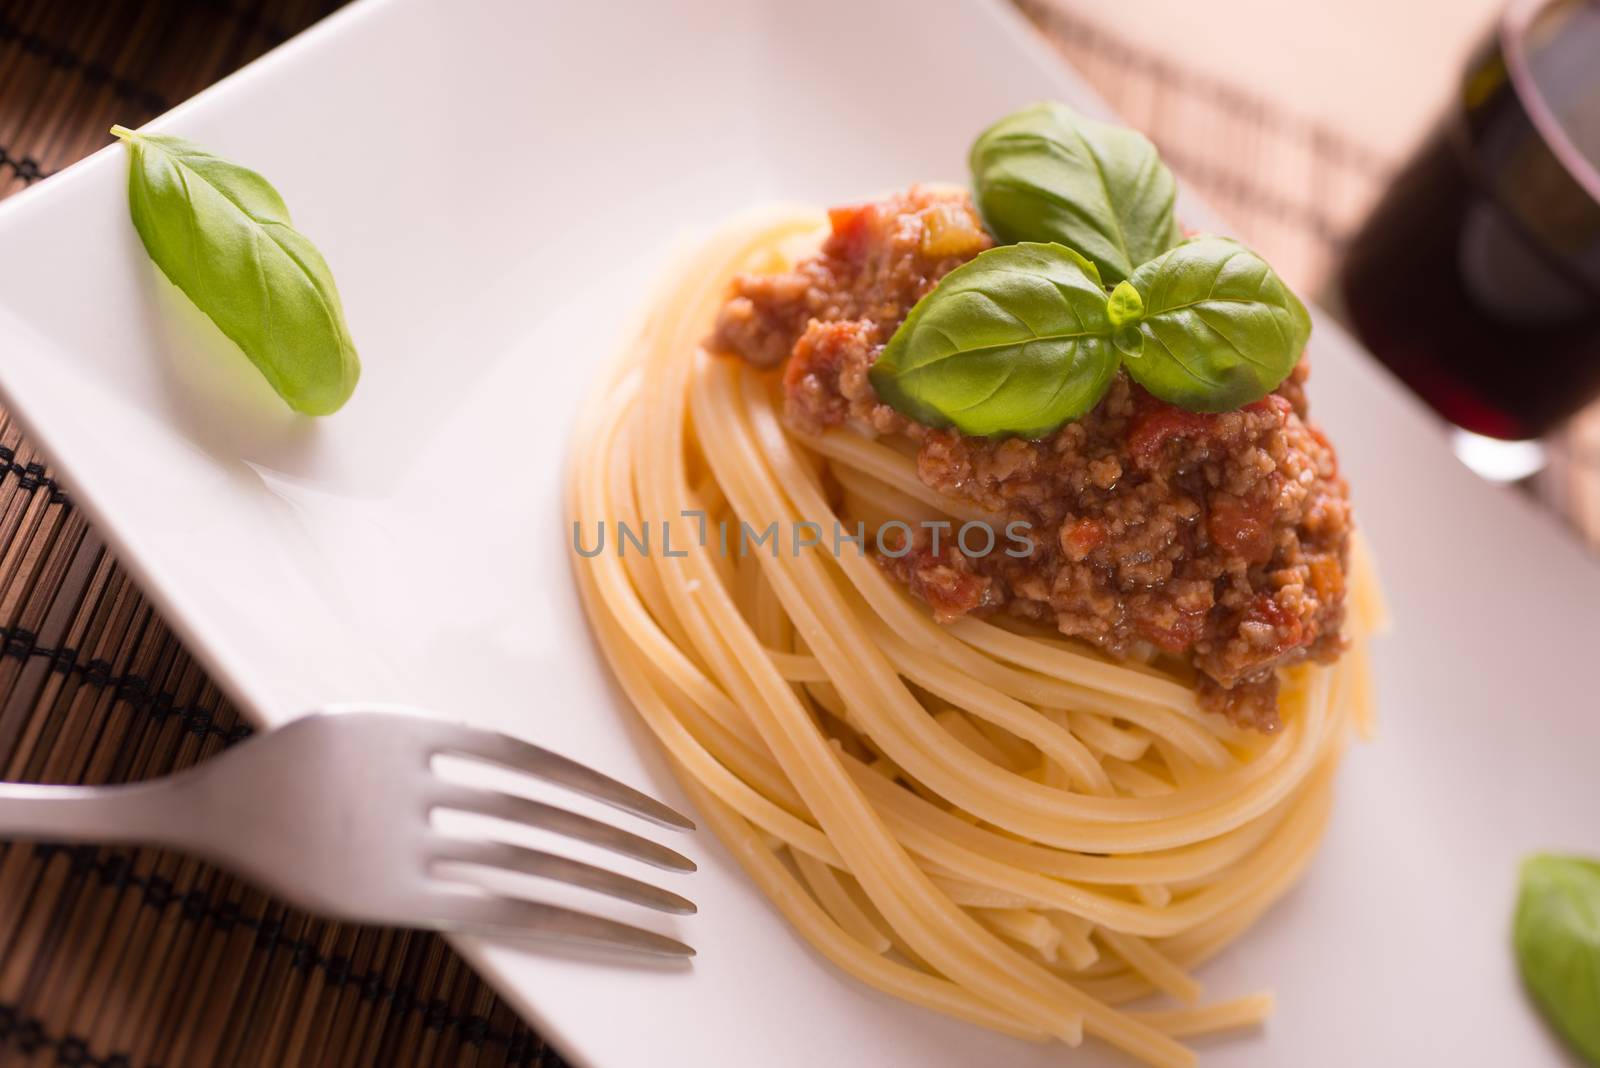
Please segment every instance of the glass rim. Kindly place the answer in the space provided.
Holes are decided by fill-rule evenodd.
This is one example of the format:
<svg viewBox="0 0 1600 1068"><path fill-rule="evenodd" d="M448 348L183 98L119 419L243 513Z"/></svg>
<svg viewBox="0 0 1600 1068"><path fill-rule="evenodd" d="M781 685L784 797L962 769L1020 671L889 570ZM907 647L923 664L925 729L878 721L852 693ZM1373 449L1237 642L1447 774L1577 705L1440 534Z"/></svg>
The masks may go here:
<svg viewBox="0 0 1600 1068"><path fill-rule="evenodd" d="M1536 17L1558 3L1596 4L1599 0L1510 0L1501 17L1498 32L1511 81L1530 120L1550 151L1576 183L1587 193L1596 206L1600 209L1600 169L1573 142L1567 131L1548 103L1532 73L1525 46L1526 33Z"/></svg>

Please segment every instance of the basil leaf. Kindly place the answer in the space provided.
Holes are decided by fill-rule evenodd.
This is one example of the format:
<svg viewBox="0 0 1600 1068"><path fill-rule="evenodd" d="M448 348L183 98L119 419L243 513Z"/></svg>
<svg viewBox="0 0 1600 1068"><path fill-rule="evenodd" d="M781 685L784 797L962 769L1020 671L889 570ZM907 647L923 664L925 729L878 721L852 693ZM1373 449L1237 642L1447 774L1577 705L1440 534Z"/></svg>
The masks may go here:
<svg viewBox="0 0 1600 1068"><path fill-rule="evenodd" d="M290 407L313 416L333 413L348 399L359 377L360 365L329 267L311 242L293 228L282 198L265 178L181 138L137 133L113 126L130 151L129 199L132 221L151 259L245 354Z"/></svg>
<svg viewBox="0 0 1600 1068"><path fill-rule="evenodd" d="M1142 299L1136 288L1126 280L1116 284L1108 298L1107 307L1109 320L1114 327L1120 327L1137 322L1143 316L1144 310Z"/></svg>
<svg viewBox="0 0 1600 1068"><path fill-rule="evenodd" d="M1135 131L1092 120L1057 102L1040 103L999 120L979 137L969 153L976 204L987 227L999 242L1042 241L1064 243L1093 261L1109 285L1131 277L1136 267L1177 244L1182 235L1173 213L1176 185L1150 141Z"/></svg>
<svg viewBox="0 0 1600 1068"><path fill-rule="evenodd" d="M1159 398L1192 411L1220 413L1263 398L1287 376L1301 357L1312 328L1306 308L1260 257L1232 239L1208 236L1187 241L1138 269L1131 280L1144 305L1138 328L1144 339L1138 354L1125 350L1124 366L1137 383Z"/></svg>
<svg viewBox="0 0 1600 1068"><path fill-rule="evenodd" d="M912 309L872 367L869 379L882 400L903 414L928 426L953 426L965 434L1042 436L1088 411L1100 400L1115 374L1119 357L1111 345L1107 298L1093 263L1061 245L1027 243L989 249L950 273Z"/></svg>
<svg viewBox="0 0 1600 1068"><path fill-rule="evenodd" d="M1515 914L1513 939L1521 973L1533 997L1555 1028L1590 1062L1600 1066L1600 860L1550 855L1531 857L1522 867L1520 892Z"/></svg>

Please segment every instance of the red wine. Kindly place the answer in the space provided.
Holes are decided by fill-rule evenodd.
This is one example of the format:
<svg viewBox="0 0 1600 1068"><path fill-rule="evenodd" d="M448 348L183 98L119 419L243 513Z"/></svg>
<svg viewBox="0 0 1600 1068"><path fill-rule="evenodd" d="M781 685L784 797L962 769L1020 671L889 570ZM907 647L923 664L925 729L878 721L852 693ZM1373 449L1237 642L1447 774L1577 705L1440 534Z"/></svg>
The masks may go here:
<svg viewBox="0 0 1600 1068"><path fill-rule="evenodd" d="M1444 417L1469 431L1506 439L1540 437L1600 393L1600 0L1561 0L1534 8L1522 5L1472 60L1453 108L1387 192L1350 245L1340 269L1340 283L1352 324L1370 350Z"/></svg>

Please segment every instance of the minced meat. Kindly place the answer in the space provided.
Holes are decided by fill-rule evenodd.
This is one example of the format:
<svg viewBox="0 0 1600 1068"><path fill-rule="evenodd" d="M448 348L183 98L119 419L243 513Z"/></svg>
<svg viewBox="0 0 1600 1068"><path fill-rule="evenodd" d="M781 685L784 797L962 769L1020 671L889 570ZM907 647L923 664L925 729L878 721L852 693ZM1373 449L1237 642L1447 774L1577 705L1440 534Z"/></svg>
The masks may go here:
<svg viewBox="0 0 1600 1068"><path fill-rule="evenodd" d="M903 556L880 556L880 563L944 620L997 611L1044 623L1120 657L1161 651L1187 660L1196 670L1202 704L1258 730L1277 727L1277 668L1309 658L1328 662L1339 654L1351 520L1347 491L1330 444L1307 418L1304 360L1274 394L1238 410L1214 415L1192 413L1157 400L1120 372L1094 410L1041 440L976 438L916 424L878 401L866 373L905 314L944 274L992 245L964 192L914 187L888 200L834 210L821 251L784 274L738 277L708 345L766 368L784 365L785 417L799 430L812 434L845 424L870 435L901 435L916 443L918 476L930 487L997 515L1027 523L1033 550L1023 558L996 551L973 557L929 542L925 531Z"/></svg>

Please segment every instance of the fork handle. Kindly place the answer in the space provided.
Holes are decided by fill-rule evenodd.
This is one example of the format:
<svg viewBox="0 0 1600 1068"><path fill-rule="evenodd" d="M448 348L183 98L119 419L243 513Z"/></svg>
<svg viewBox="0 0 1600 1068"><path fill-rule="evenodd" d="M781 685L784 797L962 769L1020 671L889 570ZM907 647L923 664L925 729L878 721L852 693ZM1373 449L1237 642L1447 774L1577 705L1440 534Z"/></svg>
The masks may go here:
<svg viewBox="0 0 1600 1068"><path fill-rule="evenodd" d="M167 837L171 829L171 805L161 803L166 792L159 783L110 786L88 786L0 783L0 838L99 843L154 843Z"/></svg>

